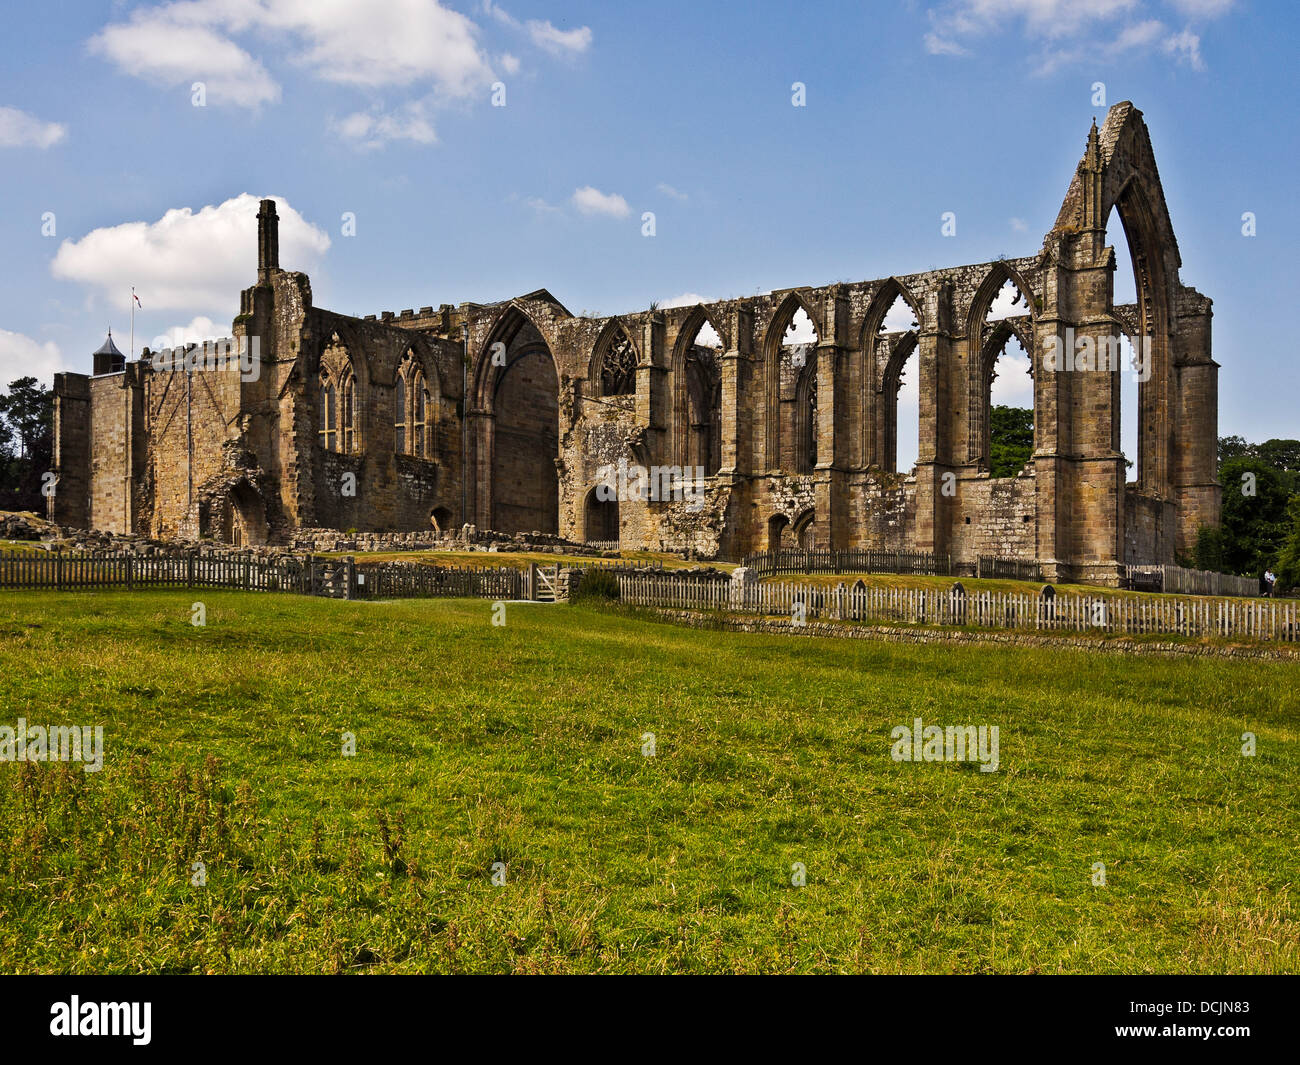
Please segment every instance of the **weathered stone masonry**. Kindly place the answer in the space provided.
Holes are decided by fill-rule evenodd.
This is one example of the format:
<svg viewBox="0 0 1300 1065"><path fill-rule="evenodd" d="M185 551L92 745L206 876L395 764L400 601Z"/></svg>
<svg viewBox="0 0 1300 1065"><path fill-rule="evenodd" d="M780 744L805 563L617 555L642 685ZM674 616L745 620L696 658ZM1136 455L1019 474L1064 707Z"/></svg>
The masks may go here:
<svg viewBox="0 0 1300 1065"><path fill-rule="evenodd" d="M243 292L233 339L261 343L256 376L237 368L155 369L147 352L138 362L96 360L95 374L56 377L57 492L50 515L65 525L271 543L307 528L409 531L471 523L509 533L534 531L731 558L779 544L936 551L970 562L981 554L1040 560L1049 578L1117 582L1124 562L1169 561L1219 516L1220 488L1216 481L1217 365L1210 356L1211 301L1179 281L1179 255L1145 123L1130 103L1120 103L1093 129L1057 219L1037 255L870 281L781 290L767 295L601 318L575 317L545 289L501 303L449 305L359 319L313 307L308 277L280 269L274 201L260 205L257 283ZM1035 425L1033 458L1015 478L989 477L989 389L998 354L1014 334L1033 358ZM1120 367L1053 369L1041 357L1053 338L1109 343L1123 335L1151 351L1151 377L1139 386L1137 481L1128 485L1120 444ZM604 500L596 491L602 469L620 464L701 470L689 500ZM919 457L914 471L895 472L898 376L911 357L921 390ZM1124 225L1139 295L1136 306L1113 305L1114 252L1105 240L1112 209ZM1007 282L1019 289L1025 314L987 322L990 303ZM914 313L913 329L884 331L884 315L900 296ZM812 322L816 342L794 346L786 333L799 310Z"/></svg>

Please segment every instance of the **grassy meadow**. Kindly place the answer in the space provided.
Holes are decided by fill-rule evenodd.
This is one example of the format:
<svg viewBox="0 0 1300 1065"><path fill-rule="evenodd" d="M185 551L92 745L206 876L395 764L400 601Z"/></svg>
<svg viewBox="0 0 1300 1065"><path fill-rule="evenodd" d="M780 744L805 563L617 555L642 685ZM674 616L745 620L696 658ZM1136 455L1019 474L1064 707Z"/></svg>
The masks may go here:
<svg viewBox="0 0 1300 1065"><path fill-rule="evenodd" d="M1294 889L1300 821L1300 664L1176 659L1039 648L968 647L763 636L682 629L617 608L511 603L500 627L483 601L354 602L208 591L74 594L0 592L0 723L103 725L104 769L0 761L0 972L1300 972L1300 914ZM999 726L1000 769L986 774L975 763L894 762L889 731L918 717L927 724ZM191 601L202 599L207 624L192 626ZM1255 757L1241 755L1245 731L1257 736ZM343 755L343 733L355 734L356 755ZM806 868L806 887L792 884L796 862Z"/></svg>

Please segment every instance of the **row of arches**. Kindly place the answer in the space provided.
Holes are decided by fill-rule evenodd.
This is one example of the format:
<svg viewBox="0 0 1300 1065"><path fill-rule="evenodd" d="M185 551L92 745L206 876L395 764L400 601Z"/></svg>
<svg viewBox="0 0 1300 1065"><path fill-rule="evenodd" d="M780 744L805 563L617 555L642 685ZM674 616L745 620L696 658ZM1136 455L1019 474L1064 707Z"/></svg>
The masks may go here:
<svg viewBox="0 0 1300 1065"><path fill-rule="evenodd" d="M934 388L924 356L935 328L933 303L919 301L899 279L889 278L875 289L864 315L855 346L822 347L821 308L804 289L787 292L766 324L759 346L752 415L760 426L748 463L756 471L807 473L824 464L907 472L921 456L921 392ZM559 401L628 397L637 391L640 334L618 319L607 322L594 347L585 378L566 382L564 398L548 340L518 304L511 304L497 317L477 361L473 404L493 424L481 432L480 477L480 521L489 512L495 529L556 529L553 462L557 458ZM964 310L968 357L961 371L970 375L957 394L969 405L964 420L952 423L942 451L997 476L1014 476L1043 442L1033 358L1038 308L1031 289L1011 262L992 265ZM666 394L669 400L667 452L655 459L715 474L722 466L723 365L736 344L726 331L736 323L713 318L717 311L699 304L688 312L671 340ZM1152 294L1162 290L1139 250L1127 253L1140 276L1132 296L1139 308L1139 329L1147 333L1163 328L1152 321ZM1141 229L1142 196L1134 192L1122 194L1114 204L1124 230ZM994 411L1022 429L1016 451L993 450ZM499 365L482 354L500 339L510 351ZM1142 442L1125 440L1124 450L1143 464ZM531 515L511 520L505 512L513 506ZM1141 399L1124 407L1139 413L1150 405ZM828 369L824 361L832 350L841 363ZM533 457L521 470L519 445ZM925 438L933 440L934 426L925 426ZM835 433L828 412L833 398Z"/></svg>

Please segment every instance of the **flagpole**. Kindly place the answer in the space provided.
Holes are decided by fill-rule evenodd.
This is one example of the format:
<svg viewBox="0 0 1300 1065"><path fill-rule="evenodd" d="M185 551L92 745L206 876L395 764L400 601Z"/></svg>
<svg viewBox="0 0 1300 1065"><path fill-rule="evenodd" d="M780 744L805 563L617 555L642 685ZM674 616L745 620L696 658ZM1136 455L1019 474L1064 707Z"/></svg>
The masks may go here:
<svg viewBox="0 0 1300 1065"><path fill-rule="evenodd" d="M130 342L127 357L128 362L133 359L134 341L134 315L135 299L134 288L132 285L131 289L130 312Z"/></svg>

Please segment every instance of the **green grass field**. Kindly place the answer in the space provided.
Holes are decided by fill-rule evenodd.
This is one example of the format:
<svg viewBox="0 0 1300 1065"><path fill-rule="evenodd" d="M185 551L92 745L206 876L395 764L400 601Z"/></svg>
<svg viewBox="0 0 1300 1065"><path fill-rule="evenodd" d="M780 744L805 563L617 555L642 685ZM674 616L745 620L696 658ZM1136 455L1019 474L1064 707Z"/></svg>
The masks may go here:
<svg viewBox="0 0 1300 1065"><path fill-rule="evenodd" d="M75 765L0 763L0 972L826 972L1300 972L1300 918L1293 895L1300 822L1300 665L1279 662L1184 660L1049 649L925 646L695 631L591 606L509 605L504 627L493 626L488 601L351 602L199 591L195 593L0 594L0 723L104 725L105 768L90 774ZM918 716L927 723L999 726L1001 767L891 760L889 730ZM1243 731L1257 735L1257 755L1241 756ZM206 604L206 626L190 624L194 599ZM356 734L356 756L342 755L342 733ZM792 886L793 864L806 866L806 887ZM1105 862L1106 886L1093 886L1095 862ZM655 734L655 756L642 755L644 733Z"/></svg>

